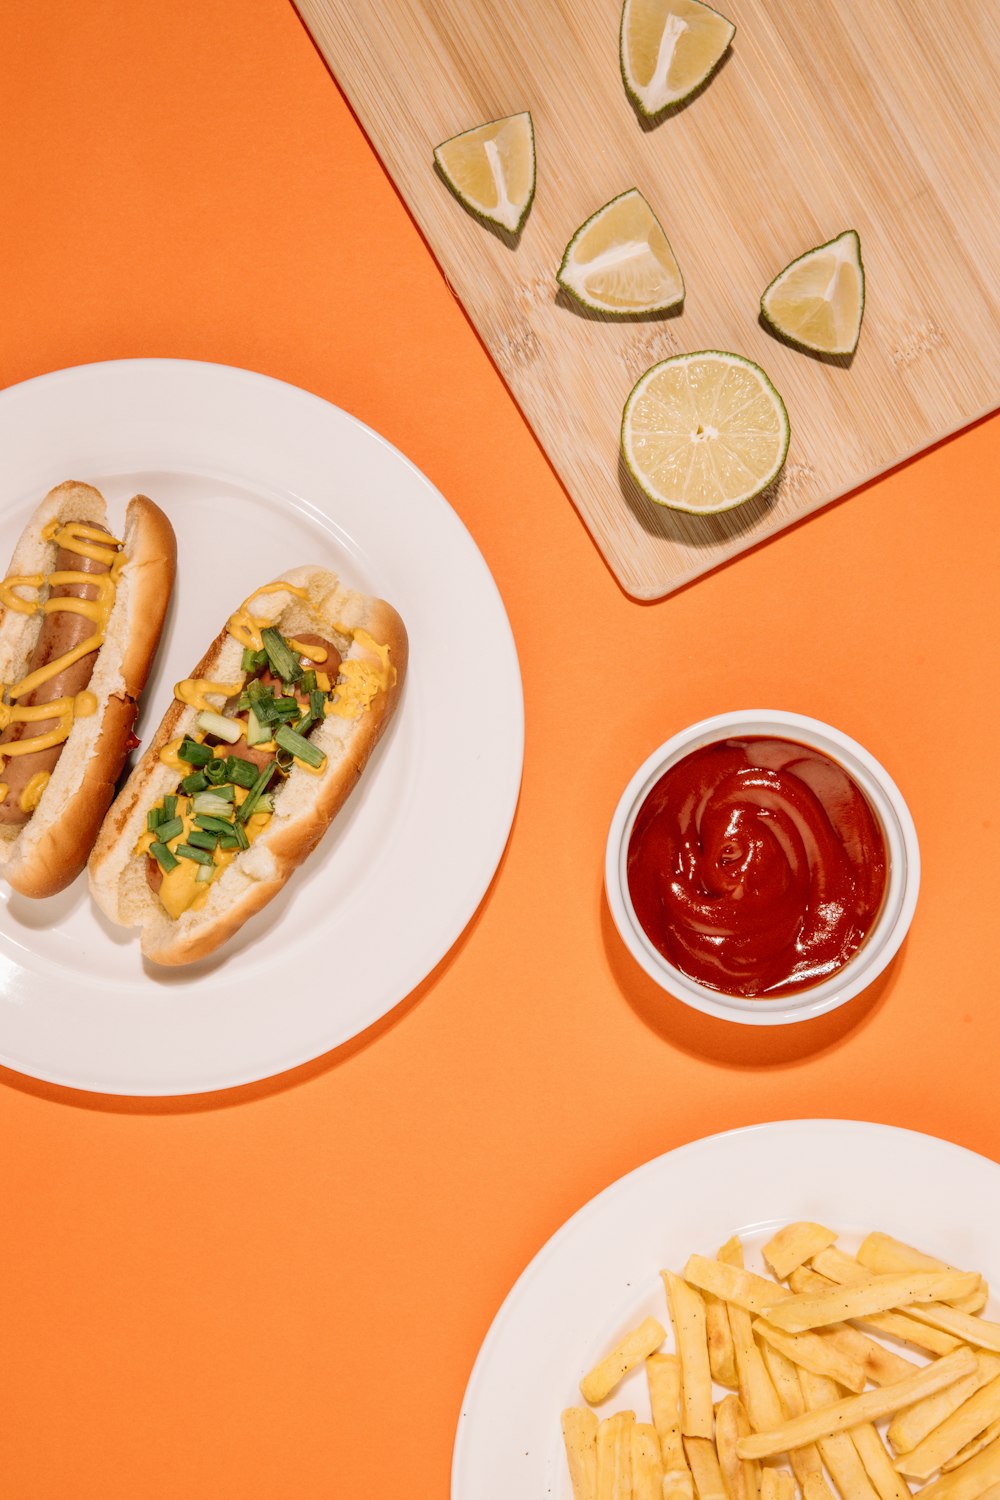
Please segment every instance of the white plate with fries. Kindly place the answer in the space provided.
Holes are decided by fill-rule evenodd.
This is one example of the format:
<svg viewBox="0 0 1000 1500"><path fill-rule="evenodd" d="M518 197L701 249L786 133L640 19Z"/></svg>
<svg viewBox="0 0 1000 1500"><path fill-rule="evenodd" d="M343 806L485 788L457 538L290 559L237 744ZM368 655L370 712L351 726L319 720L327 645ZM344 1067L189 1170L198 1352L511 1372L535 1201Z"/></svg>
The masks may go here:
<svg viewBox="0 0 1000 1500"><path fill-rule="evenodd" d="M510 1292L484 1342L463 1401L453 1461L452 1500L509 1500L510 1496L581 1500L904 1500L921 1491L926 1500L973 1500L1000 1484L1000 1307L987 1283L1000 1283L1000 1165L951 1143L903 1129L855 1121L809 1120L763 1124L693 1142L632 1171L588 1203L546 1243Z"/></svg>

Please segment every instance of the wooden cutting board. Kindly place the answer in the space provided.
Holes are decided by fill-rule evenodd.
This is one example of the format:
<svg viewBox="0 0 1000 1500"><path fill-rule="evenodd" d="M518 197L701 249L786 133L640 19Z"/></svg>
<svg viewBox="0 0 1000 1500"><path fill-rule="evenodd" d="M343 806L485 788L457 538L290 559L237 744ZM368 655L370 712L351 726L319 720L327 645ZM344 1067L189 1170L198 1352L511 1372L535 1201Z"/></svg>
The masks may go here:
<svg viewBox="0 0 1000 1500"><path fill-rule="evenodd" d="M642 126L624 92L618 64L618 0L297 0L296 5L461 301L618 580L635 598L658 598L995 407L1000 397L1000 6L987 0L843 0L720 0L738 29L730 51L707 89L652 128ZM662 510L637 492L619 459L619 418L631 385L648 366L672 353L703 348L731 349L760 362L784 396L793 428L788 463L770 492L727 516L699 518ZM661 218L686 280L683 314L623 323L574 310L553 277L570 234L600 205L632 185L640 188ZM849 364L811 358L770 337L757 321L760 292L790 259L850 226L859 230L867 276L866 312L859 348ZM480 225L453 199L431 164L434 144L475 124L528 108L534 119L539 174L534 205L516 247Z"/></svg>

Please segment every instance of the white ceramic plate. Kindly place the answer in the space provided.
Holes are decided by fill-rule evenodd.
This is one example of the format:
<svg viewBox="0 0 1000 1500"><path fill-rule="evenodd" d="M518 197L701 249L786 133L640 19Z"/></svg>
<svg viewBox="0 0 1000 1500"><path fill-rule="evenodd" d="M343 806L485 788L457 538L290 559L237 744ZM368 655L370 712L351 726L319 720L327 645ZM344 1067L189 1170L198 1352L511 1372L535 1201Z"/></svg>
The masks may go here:
<svg viewBox="0 0 1000 1500"><path fill-rule="evenodd" d="M666 1322L660 1268L681 1269L692 1251L711 1255L735 1231L748 1243L748 1265L760 1268L752 1254L781 1223L810 1219L843 1231L846 1244L877 1228L964 1268L981 1270L996 1286L1000 1273L1000 1166L958 1146L914 1132L863 1122L811 1120L764 1124L700 1140L657 1158L620 1179L574 1215L546 1244L513 1287L484 1341L463 1400L452 1469L452 1500L509 1500L510 1496L572 1500L560 1430L560 1413L566 1406L582 1404L577 1382L624 1332L650 1314ZM649 1419L642 1367L618 1387L601 1412L634 1408L642 1421Z"/></svg>
<svg viewBox="0 0 1000 1500"><path fill-rule="evenodd" d="M301 390L250 372L194 362L143 360L82 366L29 381L0 394L0 529L6 557L30 511L52 485L71 477L101 488L115 517L132 493L144 490L169 513L178 536L178 584L137 731L145 738L157 727L173 690L244 595L292 564L319 563L396 605L410 633L410 668L399 710L353 797L317 851L277 899L220 954L188 970L159 970L141 961L136 936L108 925L92 904L84 877L49 902L31 902L2 888L0 912L0 1062L31 1076L94 1091L147 1095L201 1092L257 1080L314 1058L363 1030L405 997L446 953L470 919L494 874L509 832L519 788L523 749L523 704L516 652L503 605L482 556L456 514L420 472L384 439L339 409Z"/></svg>

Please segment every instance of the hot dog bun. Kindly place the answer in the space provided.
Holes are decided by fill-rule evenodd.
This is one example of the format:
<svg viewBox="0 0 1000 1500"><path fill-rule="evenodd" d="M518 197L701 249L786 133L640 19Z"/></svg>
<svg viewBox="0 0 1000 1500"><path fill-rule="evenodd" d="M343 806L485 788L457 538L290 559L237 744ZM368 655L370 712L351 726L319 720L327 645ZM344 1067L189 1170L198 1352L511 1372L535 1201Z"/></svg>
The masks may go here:
<svg viewBox="0 0 1000 1500"><path fill-rule="evenodd" d="M176 540L169 520L150 499L140 495L128 502L121 539L125 561L118 573L113 602L87 689L96 699L96 710L85 715L74 713L71 728L35 809L22 827L0 827L0 870L12 887L29 897L48 897L66 886L83 870L127 757L139 697L145 685L159 639L175 574ZM47 524L75 522L107 528L106 505L100 493L88 484L69 481L52 490L33 515L16 546L7 576L47 575L53 570L59 545L41 535ZM5 692L25 676L47 617L0 606L0 680Z"/></svg>
<svg viewBox="0 0 1000 1500"><path fill-rule="evenodd" d="M313 772L296 762L274 796L274 812L264 832L213 880L204 906L170 918L146 880L146 856L134 851L147 827L147 812L160 798L177 792L182 773L159 758L161 750L185 734L194 734L198 709L175 699L107 817L88 865L93 899L111 920L126 927L140 927L142 953L154 963L171 966L192 963L217 950L277 893L318 842L349 795L397 705L406 669L408 644L404 623L389 603L346 589L333 573L317 567L300 567L284 573L279 580L305 592L305 600L283 590L252 596L254 615L291 637L317 631L336 645L345 663L367 661L382 668L386 659L391 665L384 682L355 718L326 716L312 732L310 742L327 755L321 771ZM190 676L194 679L234 683L242 681L243 644L224 627Z"/></svg>

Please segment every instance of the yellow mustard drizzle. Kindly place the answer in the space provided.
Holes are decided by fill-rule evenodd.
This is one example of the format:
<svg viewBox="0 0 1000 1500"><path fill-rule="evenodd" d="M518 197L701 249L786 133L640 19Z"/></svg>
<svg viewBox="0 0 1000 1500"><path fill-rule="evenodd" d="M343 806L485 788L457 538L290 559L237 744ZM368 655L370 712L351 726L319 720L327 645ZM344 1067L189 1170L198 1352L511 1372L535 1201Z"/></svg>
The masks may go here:
<svg viewBox="0 0 1000 1500"><path fill-rule="evenodd" d="M198 881L198 873L204 866L181 857L173 869L163 873L158 897L170 917L176 921L186 910L199 910L206 904L213 882L241 851L215 849L213 859L216 873L212 881ZM174 853L178 844L185 843L191 830L197 826L194 821L193 799L179 795L174 815L182 819L183 829L167 845ZM253 813L243 827L250 845L261 834L271 818L271 812ZM146 831L133 847L136 855L145 856L156 839L156 833ZM248 795L247 789L235 788L235 806L241 805ZM153 807L162 807L162 797Z"/></svg>
<svg viewBox="0 0 1000 1500"><path fill-rule="evenodd" d="M261 595L278 592L287 592L303 600L308 599L307 591L301 587L278 581L264 585L254 591L231 616L228 622L228 632L247 649L258 650L262 649L261 630L271 624L267 618L253 615L249 606ZM294 643L288 643L294 650Z"/></svg>
<svg viewBox="0 0 1000 1500"><path fill-rule="evenodd" d="M9 786L5 783L0 783L0 805L4 802L9 792Z"/></svg>
<svg viewBox="0 0 1000 1500"><path fill-rule="evenodd" d="M19 800L20 809L24 812L32 812L37 806L50 778L50 773L46 771L40 771L31 777L24 787Z"/></svg>
<svg viewBox="0 0 1000 1500"><path fill-rule="evenodd" d="M182 680L175 685L174 697L181 702L202 711L219 711L206 699L209 694L227 699L240 693L242 689L242 682L228 684L204 679L193 678Z"/></svg>
<svg viewBox="0 0 1000 1500"><path fill-rule="evenodd" d="M125 560L121 542L96 528L82 523L51 521L43 528L42 537L61 548L109 565L110 574L97 575L71 570L54 571L49 574L10 576L0 583L0 603L17 613L51 615L61 611L80 615L92 622L94 632L78 645L6 688L7 703L0 702L0 732L15 722L31 723L52 720L55 727L43 734L3 746L3 760L52 748L66 741L76 717L96 713L98 699L86 690L74 696L65 696L37 706L20 706L18 700L28 695L84 657L101 648L115 599L117 582ZM98 596L92 600L69 597L48 597L43 601L23 598L16 590L28 589L37 595L42 589L77 584L95 588ZM22 810L30 810L23 801L36 778L32 778L21 797Z"/></svg>
<svg viewBox="0 0 1000 1500"><path fill-rule="evenodd" d="M335 697L325 705L325 713L348 720L358 718L369 706L372 700L380 690L385 690L396 681L396 669L389 659L390 654L388 645L381 645L362 627L350 630L337 626L338 633L349 635L362 647L373 652L378 657L379 665L366 658L348 658L342 662L339 676L335 685Z"/></svg>

